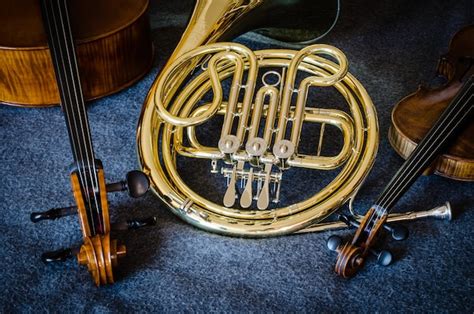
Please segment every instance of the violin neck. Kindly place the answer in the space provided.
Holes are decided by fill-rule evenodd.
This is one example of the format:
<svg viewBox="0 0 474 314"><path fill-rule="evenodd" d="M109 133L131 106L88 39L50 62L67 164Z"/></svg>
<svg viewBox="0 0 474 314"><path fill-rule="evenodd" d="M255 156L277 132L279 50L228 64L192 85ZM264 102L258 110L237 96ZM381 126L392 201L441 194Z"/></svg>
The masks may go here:
<svg viewBox="0 0 474 314"><path fill-rule="evenodd" d="M75 164L71 176L72 184L75 198L78 205L78 211L84 213L83 223L88 226L83 228L84 236L91 236L104 233L106 229L104 222L104 209L107 205L101 194L99 172L101 168L100 163L95 160L92 144L88 119L82 91L75 50L67 6L67 0L41 0L41 8L44 23L60 96L61 104L64 113Z"/></svg>
<svg viewBox="0 0 474 314"><path fill-rule="evenodd" d="M375 204L379 212L387 213L421 174L434 160L442 151L453 137L461 130L463 125L469 120L472 115L474 99L474 76L471 76L465 83L459 92L434 125L399 169L385 188L379 197Z"/></svg>
<svg viewBox="0 0 474 314"><path fill-rule="evenodd" d="M59 91L62 108L66 119L66 123L75 163L77 167L88 164L93 164L95 159L92 144L88 119L79 75L74 43L72 34L67 5L67 0L41 0L41 8L45 27Z"/></svg>

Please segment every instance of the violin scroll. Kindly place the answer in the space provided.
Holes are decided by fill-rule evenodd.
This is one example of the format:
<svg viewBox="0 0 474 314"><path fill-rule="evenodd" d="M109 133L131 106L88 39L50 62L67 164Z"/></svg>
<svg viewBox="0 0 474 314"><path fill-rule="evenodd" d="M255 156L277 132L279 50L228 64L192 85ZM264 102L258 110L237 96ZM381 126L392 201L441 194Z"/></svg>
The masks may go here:
<svg viewBox="0 0 474 314"><path fill-rule="evenodd" d="M354 276L358 271L358 270L362 268L365 261L365 255L362 249L351 244L347 243L342 246L337 247L338 256L336 262L335 268L335 272L342 277L347 278Z"/></svg>
<svg viewBox="0 0 474 314"><path fill-rule="evenodd" d="M335 267L335 272L342 277L347 278L354 276L358 270L362 268L365 262L366 256L361 248L348 243L341 246L342 240L339 236L333 235L327 241L327 246L329 250L337 252L338 255ZM377 258L377 263L382 266L387 266L391 264L393 260L393 256L391 252L387 250L380 250L370 249L366 251Z"/></svg>
<svg viewBox="0 0 474 314"><path fill-rule="evenodd" d="M55 219L75 214L78 215L84 243L77 249L66 249L43 254L43 262L63 261L75 255L81 265L87 266L93 280L97 286L114 282L113 267L117 265L118 259L126 254L126 249L124 245L119 245L115 239L111 239L110 233L113 226L110 221L107 192L128 190L131 197L138 197L143 195L148 191L149 181L145 174L138 171L130 171L124 181L107 186L101 161L95 157L85 103L75 48L75 42L69 17L69 0L40 0L42 18L48 41L48 45L59 91L61 103L69 136L74 161L70 175L73 195L75 200L75 206L50 210L42 213L33 213L30 218L33 222ZM139 221L131 226L140 227L153 224L148 221Z"/></svg>
<svg viewBox="0 0 474 314"><path fill-rule="evenodd" d="M118 260L126 255L126 247L110 237L110 231L122 231L136 229L156 224L156 217L151 217L144 219L136 219L110 224L108 213L107 192L123 191L127 190L132 197L137 197L146 193L149 187L149 181L145 174L135 170L128 173L126 180L116 183L105 185L103 171L100 166L97 175L99 190L79 184L80 178L77 170L73 171L71 178L76 205L62 208L54 208L44 212L36 212L31 214L30 218L34 223L44 220L54 220L59 218L78 214L80 221L84 243L78 247L62 249L43 253L41 258L44 263L62 262L75 256L80 265L86 266L90 273L94 282L97 286L114 282L113 268L118 265ZM88 204L88 198L94 198L99 201L100 209ZM96 220L90 219L92 209L96 216Z"/></svg>
<svg viewBox="0 0 474 314"><path fill-rule="evenodd" d="M370 254L376 256L378 265L386 266L390 265L393 259L393 255L388 250L375 250L372 247L376 240L381 229L385 229L390 232L393 239L398 241L405 240L408 236L408 229L402 226L389 226L385 224L387 215L380 212L373 206L369 211L360 224L355 218L342 214L338 218L349 226L358 228L353 240L342 245L342 239L338 236L333 235L327 241L327 248L338 253L335 268L335 272L342 277L347 278L354 276L363 266L368 255Z"/></svg>
<svg viewBox="0 0 474 314"><path fill-rule="evenodd" d="M116 240L111 240L109 234L97 235L93 237L84 239L84 243L81 247L77 257L79 264L87 267L95 284L99 286L102 284L109 284L114 283L113 267L116 267L118 263L118 259L126 255L126 249L124 245L118 245Z"/></svg>

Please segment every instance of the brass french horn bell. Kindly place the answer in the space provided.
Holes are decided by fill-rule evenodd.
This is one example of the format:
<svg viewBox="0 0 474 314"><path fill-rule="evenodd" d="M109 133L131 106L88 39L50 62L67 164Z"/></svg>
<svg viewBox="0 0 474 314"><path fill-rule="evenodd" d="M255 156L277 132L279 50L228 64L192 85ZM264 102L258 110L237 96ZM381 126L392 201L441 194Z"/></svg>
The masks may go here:
<svg viewBox="0 0 474 314"><path fill-rule="evenodd" d="M363 86L348 71L348 60L339 49L326 45L311 45L300 50L276 49L252 51L241 44L215 41L237 34L244 27L238 24L265 4L278 3L282 1L224 1L198 1L186 30L172 55L154 82L143 107L137 132L138 155L143 171L150 177L152 189L173 212L184 220L202 229L227 235L253 237L275 236L313 229L319 231L317 224L354 196L372 167L378 146L378 126L375 108ZM324 188L297 203L281 206L279 200L292 185L284 175L296 168L304 168L308 171L339 171ZM209 159L208 173L227 182L226 190L214 201L199 194L189 184L178 168L181 159ZM323 108L313 99L312 92L315 88L332 90L344 101L344 108ZM319 127L319 138L310 155L300 152L301 136L306 124ZM213 147L199 142L198 131L211 121L222 121ZM336 129L341 143L339 152L324 156L322 148L327 127ZM221 85L229 86L229 93Z"/></svg>

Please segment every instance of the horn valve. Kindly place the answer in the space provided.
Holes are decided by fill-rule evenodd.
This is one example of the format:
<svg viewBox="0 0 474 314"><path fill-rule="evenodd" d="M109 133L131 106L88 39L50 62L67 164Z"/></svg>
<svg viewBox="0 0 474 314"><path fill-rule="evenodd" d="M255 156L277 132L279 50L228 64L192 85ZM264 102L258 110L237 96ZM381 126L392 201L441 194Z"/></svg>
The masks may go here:
<svg viewBox="0 0 474 314"><path fill-rule="evenodd" d="M271 50L253 51L242 45L234 43L216 43L197 48L183 55L165 67L152 88L151 99L143 110L138 137L140 159L144 170L149 173L154 191L182 218L204 229L230 235L247 236L269 236L290 233L323 219L345 202L359 186L369 171L377 150L378 128L374 106L361 84L348 71L348 63L343 53L337 48L326 45L313 45L300 50ZM334 180L321 191L316 191L310 198L289 206L279 207L281 197L286 189L291 189L291 182L285 181L285 173L293 168L305 168L314 171L341 170ZM226 185L217 203L208 200L191 189L178 169L178 158L197 158L210 160L210 174L222 177ZM336 90L345 100L345 108L330 108L319 106L313 95L312 88ZM199 142L197 128L215 117L221 124L215 147ZM325 131L329 126L338 130L341 141L337 153L323 155ZM300 143L305 124L319 127L319 135L309 154L302 151Z"/></svg>

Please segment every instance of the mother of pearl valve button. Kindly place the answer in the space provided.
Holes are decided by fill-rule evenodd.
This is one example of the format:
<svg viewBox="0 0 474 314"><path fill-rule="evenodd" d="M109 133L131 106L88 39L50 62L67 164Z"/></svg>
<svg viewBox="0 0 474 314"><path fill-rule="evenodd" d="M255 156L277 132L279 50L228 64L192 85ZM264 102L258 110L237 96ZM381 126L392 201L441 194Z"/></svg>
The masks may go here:
<svg viewBox="0 0 474 314"><path fill-rule="evenodd" d="M234 135L226 135L222 137L221 137L218 143L218 147L221 152L226 154L230 154L235 153L239 149L240 143L239 139Z"/></svg>
<svg viewBox="0 0 474 314"><path fill-rule="evenodd" d="M291 141L287 140L279 140L273 147L273 153L277 158L282 159L287 159L293 155L295 151L295 149L294 145Z"/></svg>
<svg viewBox="0 0 474 314"><path fill-rule="evenodd" d="M246 149L247 153L251 156L262 156L265 152L267 148L267 144L265 140L262 138L257 137L250 139L246 144Z"/></svg>

